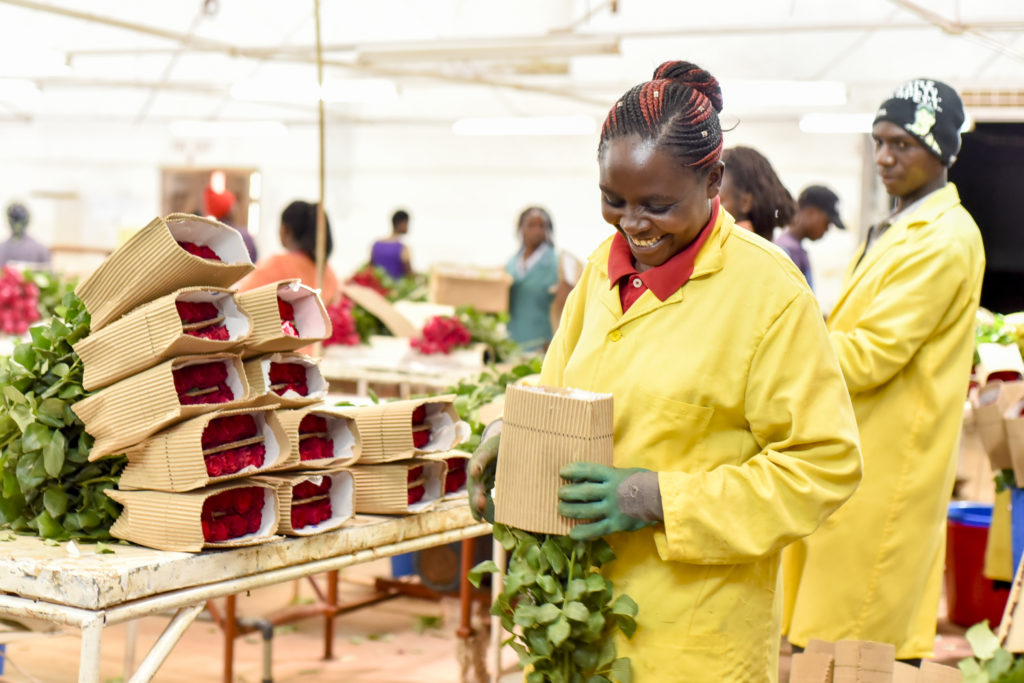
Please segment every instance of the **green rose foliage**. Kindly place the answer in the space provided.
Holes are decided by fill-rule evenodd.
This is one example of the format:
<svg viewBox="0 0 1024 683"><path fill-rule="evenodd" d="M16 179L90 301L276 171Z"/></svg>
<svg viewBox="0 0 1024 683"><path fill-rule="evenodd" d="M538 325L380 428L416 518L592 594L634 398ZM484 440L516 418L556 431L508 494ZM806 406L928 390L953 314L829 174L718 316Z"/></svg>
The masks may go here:
<svg viewBox="0 0 1024 683"><path fill-rule="evenodd" d="M480 438L486 425L481 422L479 416L479 408L493 401L505 393L507 385L525 376L540 373L542 360L537 356L528 362L514 367L510 370L501 372L495 369L488 369L473 380L463 380L444 392L456 395L454 405L461 419L470 425L472 433L469 439L456 448L473 453L480 444Z"/></svg>
<svg viewBox="0 0 1024 683"><path fill-rule="evenodd" d="M626 595L614 596L613 584L597 570L616 557L604 539L577 542L566 536L536 534L495 524L493 528L494 536L509 553L504 589L492 606L491 613L500 618L503 628L513 635L505 641L517 652L521 664L531 669L526 678L528 683L629 683L631 679L630 659L617 657L614 639L619 631L629 639L636 630L637 604ZM485 561L470 571L469 580L478 588L484 574L500 572L494 561Z"/></svg>
<svg viewBox="0 0 1024 683"><path fill-rule="evenodd" d="M1017 657L1001 647L999 641L990 628L987 620L969 628L965 635L972 649L974 656L963 659L957 664L964 677L964 683L1024 683L1024 657Z"/></svg>
<svg viewBox="0 0 1024 683"><path fill-rule="evenodd" d="M17 343L11 357L0 357L0 471L2 478L0 497L0 526L54 540L77 538L104 540L110 538L109 529L121 508L103 492L114 487L127 460L123 457L111 457L89 464L88 457L93 441L70 406L87 395L82 386L82 364L71 345L88 334L90 318L81 301L71 292L66 291L47 322L30 328L31 341Z"/></svg>

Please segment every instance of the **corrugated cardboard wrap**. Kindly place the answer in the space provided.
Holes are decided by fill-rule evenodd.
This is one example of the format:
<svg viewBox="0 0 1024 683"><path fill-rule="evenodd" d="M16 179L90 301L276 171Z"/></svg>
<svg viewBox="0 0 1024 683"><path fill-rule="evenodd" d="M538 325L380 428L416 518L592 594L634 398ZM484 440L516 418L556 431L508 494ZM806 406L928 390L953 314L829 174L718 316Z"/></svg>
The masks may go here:
<svg viewBox="0 0 1024 683"><path fill-rule="evenodd" d="M275 404L283 408L296 408L310 405L320 402L326 397L328 386L319 369L319 360L306 355L295 353L274 353L244 361L244 368L249 388L249 400L255 405ZM272 389L269 373L271 363L286 363L302 365L306 368L306 380L308 393L305 397L292 390L279 394Z"/></svg>
<svg viewBox="0 0 1024 683"><path fill-rule="evenodd" d="M74 404L71 408L84 424L87 432L96 439L89 456L90 460L121 452L174 423L209 412L240 407L247 398L248 390L241 360L233 354L211 354L203 356L184 356L169 360L141 373L119 381ZM218 360L225 362L228 370L227 382L236 397L235 401L213 404L181 405L174 383L173 369Z"/></svg>
<svg viewBox="0 0 1024 683"><path fill-rule="evenodd" d="M293 461L292 450L285 433L273 411L273 406L208 413L186 421L156 434L126 452L129 462L122 473L119 484L120 489L148 489L172 492L191 491L208 485L245 477L260 472L267 472L286 468L297 464L297 458ZM249 466L233 474L216 477L209 476L205 463L202 436L210 420L247 413L252 414L259 429L258 442L263 443L266 450L264 465L259 469ZM215 449L219 451L229 448L231 443ZM256 442L250 438L245 444Z"/></svg>
<svg viewBox="0 0 1024 683"><path fill-rule="evenodd" d="M1002 647L1012 653L1024 653L1024 601L1021 600L1022 590L1024 586L1024 562L1021 562L1016 568L1010 593L998 629L997 636Z"/></svg>
<svg viewBox="0 0 1024 683"><path fill-rule="evenodd" d="M82 300L91 316L91 330L95 332L136 307L187 286L229 287L254 269L239 231L215 221L185 214L173 214L164 219L156 218L112 254L88 277L77 286L75 292ZM177 241L190 242L211 247L223 261L218 262L191 255L178 245Z"/></svg>
<svg viewBox="0 0 1024 683"><path fill-rule="evenodd" d="M219 288L190 287L182 289L137 308L115 321L74 344L74 348L84 364L83 387L90 391L103 387L152 367L163 360L183 355L223 352L236 347L249 336L250 323L248 316L239 309L230 290ZM204 339L187 334L176 308L176 301L201 301L215 303L230 338L224 341Z"/></svg>
<svg viewBox="0 0 1024 683"><path fill-rule="evenodd" d="M312 472L300 472L283 475L264 476L255 478L276 487L278 496L278 533L296 536L304 536L313 535L339 528L354 515L354 478L348 469L337 469ZM330 499L332 516L329 520L296 530L291 527L292 495L294 487L308 480L318 485L326 478L331 478L331 487L328 495Z"/></svg>
<svg viewBox="0 0 1024 683"><path fill-rule="evenodd" d="M320 405L315 405L291 410L278 410L277 416L291 446L291 456L289 460L293 468L310 469L331 469L347 466L361 460L363 441L361 431L356 421L344 413L344 409ZM310 413L327 419L328 433L333 442L334 457L301 461L300 450L301 436L299 432L300 422Z"/></svg>
<svg viewBox="0 0 1024 683"><path fill-rule="evenodd" d="M1014 467L1008 444L1004 416L1007 410L1024 398L1024 382L1002 382L997 380L986 384L979 390L977 403L972 405L979 436L988 454L993 470L1009 469Z"/></svg>
<svg viewBox="0 0 1024 683"><path fill-rule="evenodd" d="M460 419L454 405L455 394L439 396L391 402L371 406L345 407L336 409L355 420L359 428L362 448L360 456L360 464L391 462L450 450L467 440L471 434L471 427ZM431 429L430 441L421 448L416 448L413 441L413 413L420 406L426 406L426 423Z"/></svg>
<svg viewBox="0 0 1024 683"><path fill-rule="evenodd" d="M390 332L396 337L408 338L417 337L421 330L396 309L394 305L383 296L373 289L352 283L340 284L341 293L346 296L359 306L365 309L381 321Z"/></svg>
<svg viewBox="0 0 1024 683"><path fill-rule="evenodd" d="M1019 347L1014 343L1006 344L982 343L977 345L977 352L980 360L976 368L976 375L980 384L985 384L995 379L1006 381L1018 380L1024 378L1024 364ZM991 377L996 373L1003 376Z"/></svg>
<svg viewBox="0 0 1024 683"><path fill-rule="evenodd" d="M963 673L957 668L942 665L930 660L923 660L917 679L917 683L961 683L963 680Z"/></svg>
<svg viewBox="0 0 1024 683"><path fill-rule="evenodd" d="M835 663L833 679L834 683L892 683L895 660L895 648L892 644L850 640L840 640L835 643Z"/></svg>
<svg viewBox="0 0 1024 683"><path fill-rule="evenodd" d="M804 652L792 655L789 683L831 683L833 678L834 658L829 654Z"/></svg>
<svg viewBox="0 0 1024 683"><path fill-rule="evenodd" d="M111 529L111 536L141 545L161 550L185 552L198 552L205 548L229 548L259 544L275 538L278 521L278 508L276 487L249 479L238 481L184 493L173 493L143 490L133 491L106 490L107 495L124 507ZM227 490L257 486L265 490L262 522L258 532L224 542L210 543L205 541L201 523L203 504L207 498Z"/></svg>
<svg viewBox="0 0 1024 683"><path fill-rule="evenodd" d="M428 298L432 303L456 306L471 306L481 312L494 313L508 312L509 292L513 278L502 268L486 268L452 265L438 265L431 269L428 285Z"/></svg>
<svg viewBox="0 0 1024 683"><path fill-rule="evenodd" d="M446 467L444 462L417 459L383 464L354 466L350 470L354 479L356 495L355 510L357 514L406 514L423 512L437 505L441 498ZM424 485L425 493L421 500L411 505L408 502L408 490L420 484ZM408 482L409 470L423 466L423 473L415 482Z"/></svg>
<svg viewBox="0 0 1024 683"><path fill-rule="evenodd" d="M242 353L243 359L271 352L293 351L330 337L332 328L326 309L318 293L295 279L272 283L237 295L238 303L252 319L252 330ZM295 337L282 332L282 320L278 305L278 297L292 305L295 316L294 325L300 336Z"/></svg>
<svg viewBox="0 0 1024 683"><path fill-rule="evenodd" d="M468 469L468 461L472 454L459 450L453 450L442 453L436 453L419 456L419 459L444 462L446 466L445 476L446 480L450 472L449 460L456 459L464 461L464 466ZM445 492L446 486L442 489L442 496L444 500L449 500L466 497L468 494L468 481L462 484L457 490L450 492Z"/></svg>
<svg viewBox="0 0 1024 683"><path fill-rule="evenodd" d="M564 483L558 474L561 467L571 462L584 461L613 466L613 404L611 395L547 387L510 386L506 392L503 427L499 453L494 497L496 522L533 532L564 535L580 522L563 517L557 513L558 489Z"/></svg>

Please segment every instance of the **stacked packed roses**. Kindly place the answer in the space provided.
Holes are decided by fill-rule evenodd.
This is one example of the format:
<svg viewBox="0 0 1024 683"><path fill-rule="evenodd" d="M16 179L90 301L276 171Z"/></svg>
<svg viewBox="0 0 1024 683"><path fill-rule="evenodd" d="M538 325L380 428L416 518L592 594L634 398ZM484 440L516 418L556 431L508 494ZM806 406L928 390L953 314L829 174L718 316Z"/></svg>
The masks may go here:
<svg viewBox="0 0 1024 683"><path fill-rule="evenodd" d="M9 266L5 266L0 277L0 333L16 335L21 335L28 331L30 324L40 319L38 303L39 295L39 290L35 283L26 280L19 271Z"/></svg>
<svg viewBox="0 0 1024 683"><path fill-rule="evenodd" d="M467 468L468 458L447 458L446 462L448 469L445 480L444 494L449 494L454 493L461 489L467 483Z"/></svg>
<svg viewBox="0 0 1024 683"><path fill-rule="evenodd" d="M424 354L435 354L439 353L448 354L454 348L466 346L471 343L471 333L457 318L442 316L435 316L430 319L423 328L420 337L411 339L410 346Z"/></svg>
<svg viewBox="0 0 1024 683"><path fill-rule="evenodd" d="M425 421L426 417L426 406L419 406L414 411L412 415L413 431L413 444L415 448L422 448L430 442L431 430Z"/></svg>
<svg viewBox="0 0 1024 683"><path fill-rule="evenodd" d="M372 289L381 295L386 297L390 292L388 288L379 279L372 266L367 265L351 277L350 282Z"/></svg>
<svg viewBox="0 0 1024 683"><path fill-rule="evenodd" d="M358 332L353 311L354 305L352 301L346 297L342 297L340 301L327 307L327 312L332 324L332 335L324 341L324 345L339 345L356 346L362 342Z"/></svg>
<svg viewBox="0 0 1024 683"><path fill-rule="evenodd" d="M209 340L225 341L229 339L229 332L226 326L221 322L222 316L216 304L206 301L193 302L189 301L177 301L176 306L185 334Z"/></svg>
<svg viewBox="0 0 1024 683"><path fill-rule="evenodd" d="M192 242L184 241L177 241L177 244L187 252L193 255L206 259L221 262L222 260L212 248L206 245L199 245Z"/></svg>
<svg viewBox="0 0 1024 683"><path fill-rule="evenodd" d="M287 363L271 362L269 372L270 389L278 395L283 395L288 391L293 391L302 396L307 396L309 392L307 378L307 367L299 363Z"/></svg>
<svg viewBox="0 0 1024 683"><path fill-rule="evenodd" d="M424 496L426 492L425 485L424 470L424 466L418 466L409 469L407 478L408 486L408 494L407 501L409 505L419 502Z"/></svg>
<svg viewBox="0 0 1024 683"><path fill-rule="evenodd" d="M327 419L310 413L301 420L299 427L300 453L300 461L334 458L334 443L328 431Z"/></svg>
<svg viewBox="0 0 1024 683"><path fill-rule="evenodd" d="M254 441L261 437L260 429L254 416L250 414L245 414L212 419L203 430L201 441L207 472L211 477L224 476L233 474L248 466L259 468L264 465L266 453L265 443Z"/></svg>
<svg viewBox="0 0 1024 683"><path fill-rule="evenodd" d="M235 398L232 390L227 383L228 371L225 361L215 361L182 367L173 370L174 383L181 405L222 403L231 401Z"/></svg>
<svg viewBox="0 0 1024 683"><path fill-rule="evenodd" d="M207 542L220 542L234 539L259 531L262 521L264 502L264 489L260 487L246 487L225 491L206 499L203 506L201 521L204 538Z"/></svg>
<svg viewBox="0 0 1024 683"><path fill-rule="evenodd" d="M330 477L324 477L322 482L319 486L310 481L303 482L295 486L292 491L291 524L292 529L300 529L307 526L315 525L328 520L332 517L331 503L329 493L332 483Z"/></svg>
<svg viewBox="0 0 1024 683"><path fill-rule="evenodd" d="M290 336L296 337L300 336L295 324L295 313L292 304L278 297L278 308L282 323L282 332Z"/></svg>

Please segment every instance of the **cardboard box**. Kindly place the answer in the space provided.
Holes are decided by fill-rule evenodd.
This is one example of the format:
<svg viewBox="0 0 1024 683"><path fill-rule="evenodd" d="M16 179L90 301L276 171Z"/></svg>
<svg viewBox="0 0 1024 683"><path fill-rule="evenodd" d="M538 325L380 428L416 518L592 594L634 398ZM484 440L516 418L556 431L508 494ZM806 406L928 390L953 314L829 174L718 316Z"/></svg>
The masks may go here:
<svg viewBox="0 0 1024 683"><path fill-rule="evenodd" d="M75 292L82 300L91 316L91 331L96 332L134 308L187 286L229 287L252 270L253 266L241 235L237 230L213 220L185 214L173 214L164 219L156 218L112 254L90 275L76 287ZM188 253L178 242L189 242L212 249L222 261L215 261Z"/></svg>
<svg viewBox="0 0 1024 683"><path fill-rule="evenodd" d="M917 683L961 683L963 680L963 673L957 668L942 665L930 660L924 660L920 668Z"/></svg>
<svg viewBox="0 0 1024 683"><path fill-rule="evenodd" d="M247 479L184 493L173 493L144 490L107 490L106 495L125 507L111 528L111 536L144 546L166 551L197 552L205 548L229 548L259 544L275 538L278 521L278 505L276 488L268 484ZM203 529L203 507L207 499L227 491L257 487L264 491L259 527L256 532L221 542L206 542Z"/></svg>
<svg viewBox="0 0 1024 683"><path fill-rule="evenodd" d="M1019 347L1015 343L1007 344L983 343L977 345L977 351L980 359L975 372L979 383L983 385L995 380L1010 381L1019 381L1024 378L1024 364Z"/></svg>
<svg viewBox="0 0 1024 683"><path fill-rule="evenodd" d="M275 486L277 490L279 519L278 524L279 533L296 536L309 536L339 528L354 515L354 480L351 472L344 469L310 472L298 472L285 475L266 476L259 479ZM293 511L299 506L319 503L322 499L330 501L330 519L297 528L293 528ZM305 483L320 487L329 481L329 489L327 493L309 498L297 503L294 496L295 488Z"/></svg>
<svg viewBox="0 0 1024 683"><path fill-rule="evenodd" d="M319 294L296 279L272 283L237 295L238 303L252 319L252 330L242 352L243 359L267 353L293 351L330 337L332 328L330 320ZM287 322L281 316L278 299L290 304L294 313L294 326L300 336L293 336L284 332L282 326Z"/></svg>
<svg viewBox="0 0 1024 683"><path fill-rule="evenodd" d="M988 454L993 470L1009 469L1014 466L1007 441L1004 416L1007 410L1024 398L1024 382L1002 382L997 380L986 384L979 390L977 403L973 405L975 423L982 442Z"/></svg>
<svg viewBox="0 0 1024 683"><path fill-rule="evenodd" d="M834 663L832 655L816 653L805 652L792 655L789 683L832 683Z"/></svg>
<svg viewBox="0 0 1024 683"><path fill-rule="evenodd" d="M446 467L444 462L417 459L374 465L356 465L350 469L354 479L356 495L355 510L357 514L411 514L425 511L435 506L441 500ZM422 497L410 504L410 494L422 485Z"/></svg>
<svg viewBox="0 0 1024 683"><path fill-rule="evenodd" d="M369 406L337 408L339 412L356 420L362 441L360 464L368 464L390 462L451 450L468 439L471 434L470 426L461 420L454 406L455 395L445 395L385 403ZM427 443L417 447L414 433L429 430ZM421 406L424 419L419 423L414 420Z"/></svg>
<svg viewBox="0 0 1024 683"><path fill-rule="evenodd" d="M892 683L895 660L895 648L892 644L853 640L840 640L835 643L835 663L833 680L837 683Z"/></svg>
<svg viewBox="0 0 1024 683"><path fill-rule="evenodd" d="M501 313L509 311L509 292L513 279L501 268L490 268L450 265L438 265L431 269L428 286L428 298L432 303L456 306L471 306L480 312L491 313Z"/></svg>
<svg viewBox="0 0 1024 683"><path fill-rule="evenodd" d="M613 466L613 404L611 395L548 387L510 386L506 392L503 427L499 453L494 497L496 522L533 532L564 535L581 522L563 517L557 513L558 498L557 491L564 482L558 474L561 467L571 462L584 461Z"/></svg>
<svg viewBox="0 0 1024 683"><path fill-rule="evenodd" d="M248 316L238 307L233 294L229 289L190 286L136 308L119 319L72 345L84 364L83 387L90 391L103 387L152 367L164 360L182 355L224 352L239 346L249 335L250 323ZM224 341L200 338L187 332L200 326L183 324L177 309L177 303L207 302L216 306L219 315L201 325L223 324L228 333L228 339Z"/></svg>
<svg viewBox="0 0 1024 683"><path fill-rule="evenodd" d="M321 405L315 405L291 410L278 410L277 417L291 446L291 455L289 461L292 467L308 470L317 469L333 469L350 465L360 460L363 447L363 440L358 423L340 409ZM302 460L303 442L315 438L330 440L331 457L322 457ZM326 421L326 432L304 433L300 430L303 420L311 415Z"/></svg>
<svg viewBox="0 0 1024 683"><path fill-rule="evenodd" d="M94 460L100 457L122 452L174 423L213 411L243 407L248 395L248 388L241 359L231 353L183 356L169 360L141 373L119 381L74 404L71 408L84 424L87 432L96 439L88 459ZM226 384L234 397L231 401L205 404L181 404L175 385L174 372L183 368L221 361L227 371Z"/></svg>
<svg viewBox="0 0 1024 683"><path fill-rule="evenodd" d="M245 361L244 369L249 388L249 400L256 405L274 404L284 408L294 408L314 404L323 400L327 395L328 385L320 372L318 360L307 355L295 353L275 353L258 357ZM271 365L278 363L293 364L305 368L305 380L308 393L304 396L295 391L279 385L275 387L270 377Z"/></svg>
<svg viewBox="0 0 1024 683"><path fill-rule="evenodd" d="M296 465L288 439L273 410L273 406L213 412L183 422L153 436L125 452L129 461L121 475L119 485L120 489L148 489L172 492L184 492L262 472L272 471ZM203 446L203 437L213 421L221 418L244 414L253 415L259 434L253 438L213 448L207 453ZM261 443L265 449L264 464L260 467L247 466L236 472L220 476L209 475L205 455L230 452L230 446L248 446Z"/></svg>

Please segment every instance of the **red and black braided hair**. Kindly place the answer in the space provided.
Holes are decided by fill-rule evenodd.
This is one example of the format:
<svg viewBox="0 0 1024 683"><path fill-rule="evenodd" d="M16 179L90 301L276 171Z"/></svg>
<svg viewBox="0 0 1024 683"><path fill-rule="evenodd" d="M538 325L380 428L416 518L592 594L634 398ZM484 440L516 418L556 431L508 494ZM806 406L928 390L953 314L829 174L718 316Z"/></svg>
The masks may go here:
<svg viewBox="0 0 1024 683"><path fill-rule="evenodd" d="M723 138L718 115L723 105L721 89L717 80L705 70L689 62L671 61L662 64L655 70L652 80L635 86L623 95L611 109L602 127L599 154L608 140L629 135L639 135L673 154L683 166L699 171L706 171L720 160L723 147Z"/></svg>

